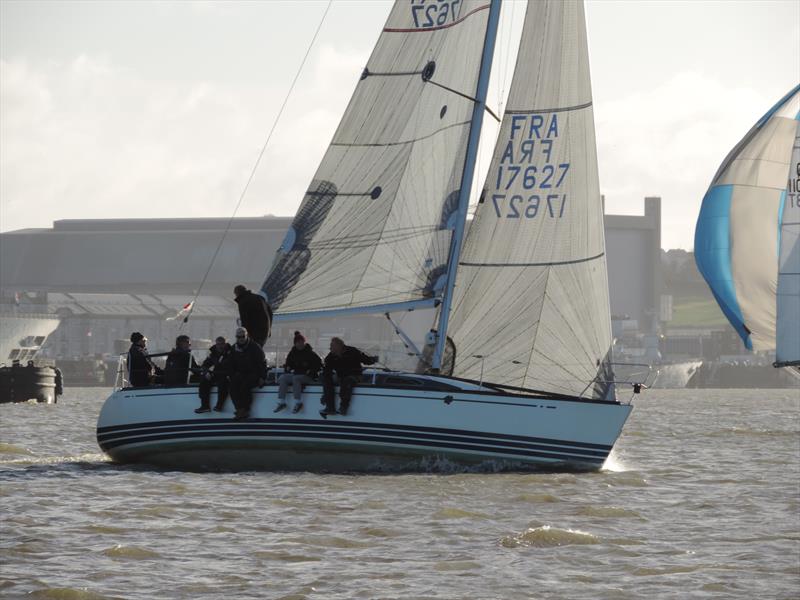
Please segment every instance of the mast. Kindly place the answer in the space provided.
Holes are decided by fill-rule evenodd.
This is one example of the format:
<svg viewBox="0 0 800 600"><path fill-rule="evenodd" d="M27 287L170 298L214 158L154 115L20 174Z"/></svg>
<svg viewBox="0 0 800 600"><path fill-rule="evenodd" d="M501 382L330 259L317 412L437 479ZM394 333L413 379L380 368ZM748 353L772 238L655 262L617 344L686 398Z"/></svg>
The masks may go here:
<svg viewBox="0 0 800 600"><path fill-rule="evenodd" d="M491 0L490 9L471 123L471 128L459 193L458 208L448 261L446 276L446 285L443 295L432 366L435 371L440 369L447 335L447 330L457 268L462 245L470 195L474 173L489 81L502 0Z"/></svg>

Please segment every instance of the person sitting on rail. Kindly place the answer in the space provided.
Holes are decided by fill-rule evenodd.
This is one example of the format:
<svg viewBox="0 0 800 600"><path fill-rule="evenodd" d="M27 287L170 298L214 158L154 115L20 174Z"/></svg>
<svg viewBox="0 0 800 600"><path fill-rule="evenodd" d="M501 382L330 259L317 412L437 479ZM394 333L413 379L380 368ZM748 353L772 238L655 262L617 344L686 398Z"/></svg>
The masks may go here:
<svg viewBox="0 0 800 600"><path fill-rule="evenodd" d="M174 348L167 354L164 372L163 373L163 384L169 386L186 385L189 381L190 373L199 371L199 367L191 353L191 342L188 335L179 335L176 339Z"/></svg>
<svg viewBox="0 0 800 600"><path fill-rule="evenodd" d="M256 385L260 387L264 385L267 373L266 359L263 351L257 343L249 338L247 329L240 327L236 330L236 343L231 354L231 373L230 392L236 410L234 420L243 420L249 418L252 402L252 390Z"/></svg>
<svg viewBox="0 0 800 600"><path fill-rule="evenodd" d="M334 372L338 378L340 399L339 414L346 415L351 401L353 388L360 380L363 371L362 364L371 365L378 361L378 356L368 356L356 347L347 346L339 337L332 337L330 344L330 353L325 357L323 375L323 395L321 401L324 406L319 415L327 419L327 415L336 414L335 401Z"/></svg>
<svg viewBox="0 0 800 600"><path fill-rule="evenodd" d="M302 395L303 385L313 383L322 367L322 360L313 350L310 344L306 343L306 338L298 331L294 331L293 346L287 356L284 367L285 372L279 379L278 403L273 412L279 412L287 407L286 400L289 385L292 386L294 402L292 413L298 413L303 409Z"/></svg>
<svg viewBox="0 0 800 600"><path fill-rule="evenodd" d="M200 374L199 395L201 403L199 408L195 409L195 413L203 413L210 412L211 387L216 386L218 391L217 401L213 410L217 412L222 412L228 393L229 379L231 367L231 358L232 348L223 336L218 336L209 350L209 354L200 367Z"/></svg>
<svg viewBox="0 0 800 600"><path fill-rule="evenodd" d="M127 378L131 387L145 387L153 384L156 376L160 375L162 371L150 358L146 349L147 339L144 335L139 332L133 332L130 337L131 345L127 355Z"/></svg>

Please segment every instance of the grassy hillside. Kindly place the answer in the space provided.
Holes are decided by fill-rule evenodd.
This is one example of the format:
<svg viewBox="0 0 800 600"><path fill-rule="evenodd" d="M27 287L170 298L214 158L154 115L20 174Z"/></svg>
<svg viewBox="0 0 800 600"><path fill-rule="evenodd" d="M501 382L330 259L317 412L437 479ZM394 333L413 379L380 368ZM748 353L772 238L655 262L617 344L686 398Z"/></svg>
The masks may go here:
<svg viewBox="0 0 800 600"><path fill-rule="evenodd" d="M693 327L702 328L721 327L727 325L727 320L712 297L708 296L687 296L685 297L673 297L673 319L668 323L668 327L674 328Z"/></svg>

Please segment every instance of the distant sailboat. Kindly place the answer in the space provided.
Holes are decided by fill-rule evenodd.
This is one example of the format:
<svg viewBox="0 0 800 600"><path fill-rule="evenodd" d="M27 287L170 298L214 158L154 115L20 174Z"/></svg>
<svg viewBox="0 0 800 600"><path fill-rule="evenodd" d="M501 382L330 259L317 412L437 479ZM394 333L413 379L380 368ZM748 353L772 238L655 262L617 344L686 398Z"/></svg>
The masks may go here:
<svg viewBox="0 0 800 600"><path fill-rule="evenodd" d="M610 357L611 335L607 277L583 2L539 0L528 5L514 77L494 156L470 234L463 235L500 9L500 0L397 1L262 289L282 320L372 313L384 314L434 306L438 311L429 355L419 351L420 361L431 360L425 373L369 371L356 389L348 415L320 419L313 407L300 414L273 414L275 385L256 391L251 418L243 422L192 413L197 393L192 389L122 389L107 400L98 422L98 443L114 460L152 462L175 466L337 470L372 470L390 464L406 467L439 458L467 464L603 466L632 408L616 400ZM322 389L312 384L305 389L307 408L316 406Z"/></svg>
<svg viewBox="0 0 800 600"><path fill-rule="evenodd" d="M697 264L722 310L749 350L775 350L775 367L784 367L794 374L800 374L800 228L800 84L765 114L731 151L718 170L703 200L695 235L695 256Z"/></svg>

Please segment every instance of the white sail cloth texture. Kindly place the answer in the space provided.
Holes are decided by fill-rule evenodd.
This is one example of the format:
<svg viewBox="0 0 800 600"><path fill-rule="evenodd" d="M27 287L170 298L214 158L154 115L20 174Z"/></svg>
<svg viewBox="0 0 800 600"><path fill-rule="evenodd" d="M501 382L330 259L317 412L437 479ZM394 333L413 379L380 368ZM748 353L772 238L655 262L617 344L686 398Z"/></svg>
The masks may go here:
<svg viewBox="0 0 800 600"><path fill-rule="evenodd" d="M496 148L478 208L468 233L460 259L449 334L457 347L454 375L486 381L568 395L609 398L611 330L602 210L599 188L591 90L583 2L550 0L529 3L513 80Z"/></svg>
<svg viewBox="0 0 800 600"><path fill-rule="evenodd" d="M798 265L796 242L792 245L792 235L797 236L797 228L789 224L797 221L797 193L791 194L787 186L787 177L791 187L790 162L797 135L800 89L799 85L766 113L728 155L718 170L703 200L695 232L695 258L699 269L709 286L722 310L749 350L772 350L776 348L776 327L778 308L781 304L791 312L793 302L798 302L797 281L790 273L799 271L790 265ZM797 320L782 319L793 331L782 332L797 341L799 327ZM782 278L780 295L777 300L779 261L786 269Z"/></svg>
<svg viewBox="0 0 800 600"><path fill-rule="evenodd" d="M456 210L486 29L489 0L397 0L339 126L307 192L262 289L277 312L284 314L349 309L422 300L437 295L447 263L452 233L452 215Z"/></svg>
<svg viewBox="0 0 800 600"><path fill-rule="evenodd" d="M779 363L791 363L800 364L800 105L795 117L796 127L788 181L781 222L779 266L777 297L776 360Z"/></svg>

